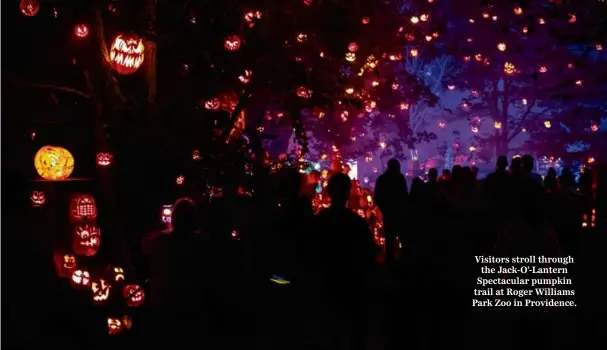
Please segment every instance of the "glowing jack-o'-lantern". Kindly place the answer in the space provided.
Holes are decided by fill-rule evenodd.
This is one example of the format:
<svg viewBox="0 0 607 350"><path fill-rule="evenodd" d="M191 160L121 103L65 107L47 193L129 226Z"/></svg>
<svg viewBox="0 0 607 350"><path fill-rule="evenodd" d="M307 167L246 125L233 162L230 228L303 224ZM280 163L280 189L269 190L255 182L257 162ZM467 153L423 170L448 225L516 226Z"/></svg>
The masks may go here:
<svg viewBox="0 0 607 350"><path fill-rule="evenodd" d="M72 270L75 269L76 265L76 257L72 254L67 254L63 255L63 262L62 267L68 270Z"/></svg>
<svg viewBox="0 0 607 350"><path fill-rule="evenodd" d="M301 86L297 88L296 92L297 96L307 99L311 98L313 93L312 90L309 89L304 86Z"/></svg>
<svg viewBox="0 0 607 350"><path fill-rule="evenodd" d="M241 45L241 40L239 36L237 35L234 35L227 37L224 42L224 46L226 50L231 51L235 51L239 49Z"/></svg>
<svg viewBox="0 0 607 350"><path fill-rule="evenodd" d="M72 197L70 208L70 216L73 221L78 221L95 220L97 217L97 208L95 200L91 195L87 194L77 194Z"/></svg>
<svg viewBox="0 0 607 350"><path fill-rule="evenodd" d="M71 277L77 266L76 257L72 254L67 254L55 252L54 256L54 260L57 273L60 277Z"/></svg>
<svg viewBox="0 0 607 350"><path fill-rule="evenodd" d="M108 279L117 283L123 283L125 279L124 269L118 266L109 266L106 271L106 276L107 274Z"/></svg>
<svg viewBox="0 0 607 350"><path fill-rule="evenodd" d="M347 52L345 56L346 61L350 62L354 62L356 59L356 54L353 52Z"/></svg>
<svg viewBox="0 0 607 350"><path fill-rule="evenodd" d="M144 303L145 299L145 293L143 289L139 285L135 284L128 284L123 289L123 296L126 301L127 306L134 307L139 307Z"/></svg>
<svg viewBox="0 0 607 350"><path fill-rule="evenodd" d="M20 9L22 13L26 16L30 17L34 16L39 12L40 6L38 0L21 0L20 3Z"/></svg>
<svg viewBox="0 0 607 350"><path fill-rule="evenodd" d="M111 287L112 286L103 279L99 279L101 280L91 282L91 288L93 295L93 300L95 304L100 304L105 302L109 299Z"/></svg>
<svg viewBox="0 0 607 350"><path fill-rule="evenodd" d="M98 152L96 156L96 162L99 167L106 167L112 164L113 158L113 154L108 152Z"/></svg>
<svg viewBox="0 0 607 350"><path fill-rule="evenodd" d="M100 230L96 225L92 224L80 224L75 226L74 231L72 243L72 249L75 253L79 255L90 256L94 256L98 251L100 247L101 241L101 234Z"/></svg>
<svg viewBox="0 0 607 350"><path fill-rule="evenodd" d="M79 24L74 27L74 35L79 39L85 38L88 36L89 32L89 27L85 24Z"/></svg>
<svg viewBox="0 0 607 350"><path fill-rule="evenodd" d="M107 320L108 333L111 335L115 335L121 333L124 329L122 321L118 318L112 317L108 317Z"/></svg>
<svg viewBox="0 0 607 350"><path fill-rule="evenodd" d="M54 181L59 180L63 180L69 177L73 171L74 167L74 158L68 150L64 148L53 146L43 146L36 154L34 158L34 165L39 175L44 179Z"/></svg>
<svg viewBox="0 0 607 350"><path fill-rule="evenodd" d="M91 279L89 271L78 269L72 272L70 280L71 285L76 288L80 288L87 287L90 285Z"/></svg>
<svg viewBox="0 0 607 350"><path fill-rule="evenodd" d="M143 63L144 59L144 46L143 41L141 38L134 36L122 35L118 35L114 40L111 46L110 53L110 62L113 69L118 73L124 75L135 73Z"/></svg>
<svg viewBox="0 0 607 350"><path fill-rule="evenodd" d="M217 98L213 98L211 99L206 101L205 104L205 108L209 110L217 110L219 109L221 104L219 99Z"/></svg>
<svg viewBox="0 0 607 350"><path fill-rule="evenodd" d="M46 200L45 192L41 191L32 191L30 197L31 203L33 207L39 207L45 204Z"/></svg>

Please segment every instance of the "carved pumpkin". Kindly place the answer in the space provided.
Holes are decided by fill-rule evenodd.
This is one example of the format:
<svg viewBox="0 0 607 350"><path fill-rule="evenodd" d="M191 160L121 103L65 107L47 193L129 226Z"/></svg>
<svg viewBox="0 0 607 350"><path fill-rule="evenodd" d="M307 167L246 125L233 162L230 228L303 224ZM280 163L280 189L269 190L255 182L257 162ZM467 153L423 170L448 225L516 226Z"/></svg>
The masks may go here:
<svg viewBox="0 0 607 350"><path fill-rule="evenodd" d="M44 179L53 181L66 179L70 176L74 168L74 158L68 150L64 148L53 146L43 146L36 154L34 158L34 165L39 175Z"/></svg>
<svg viewBox="0 0 607 350"><path fill-rule="evenodd" d="M93 302L96 304L103 304L108 300L110 295L111 285L103 279L99 279L101 280L91 282L91 288L93 295Z"/></svg>
<svg viewBox="0 0 607 350"><path fill-rule="evenodd" d="M143 289L139 285L135 284L128 284L123 289L123 296L126 301L127 306L134 307L139 307L144 303L145 299L145 293Z"/></svg>
<svg viewBox="0 0 607 350"><path fill-rule="evenodd" d="M232 35L225 39L224 44L225 49L229 51L235 51L239 49L241 45L241 40L238 35Z"/></svg>
<svg viewBox="0 0 607 350"><path fill-rule="evenodd" d="M113 160L113 154L108 152L98 152L96 156L96 162L99 167L106 167L112 164Z"/></svg>
<svg viewBox="0 0 607 350"><path fill-rule="evenodd" d="M197 161L202 159L201 158L200 151L196 149L194 151L193 149L192 155L192 159Z"/></svg>
<svg viewBox="0 0 607 350"><path fill-rule="evenodd" d="M209 110L217 110L219 109L221 104L219 99L217 98L213 98L211 99L206 101L205 104L205 108Z"/></svg>
<svg viewBox="0 0 607 350"><path fill-rule="evenodd" d="M40 6L38 0L21 0L20 3L20 9L22 13L26 16L30 17L34 16L39 12Z"/></svg>
<svg viewBox="0 0 607 350"><path fill-rule="evenodd" d="M143 40L135 36L122 35L118 35L114 40L111 46L110 53L110 62L113 69L118 73L124 75L135 73L142 64L144 60L144 47Z"/></svg>
<svg viewBox="0 0 607 350"><path fill-rule="evenodd" d="M107 275L109 279L117 283L123 283L125 279L124 269L118 266L109 266L107 270Z"/></svg>
<svg viewBox="0 0 607 350"><path fill-rule="evenodd" d="M301 86L297 88L296 93L298 96L303 98L308 99L312 97L312 90L310 90L304 86Z"/></svg>
<svg viewBox="0 0 607 350"><path fill-rule="evenodd" d="M77 224L74 228L72 243L72 249L75 254L87 256L94 256L98 251L100 247L101 241L101 234L100 230L96 225L92 224Z"/></svg>
<svg viewBox="0 0 607 350"><path fill-rule="evenodd" d="M54 256L55 265L57 273L60 277L71 277L73 273L76 269L77 265L76 257L72 254L67 254L56 252Z"/></svg>
<svg viewBox="0 0 607 350"><path fill-rule="evenodd" d="M74 27L74 33L76 37L76 38L80 39L85 38L88 36L89 32L89 27L85 24L79 24Z"/></svg>
<svg viewBox="0 0 607 350"><path fill-rule="evenodd" d="M70 210L70 216L73 221L80 221L95 220L97 217L97 208L95 200L91 195L87 194L77 194L72 197L71 201Z"/></svg>
<svg viewBox="0 0 607 350"><path fill-rule="evenodd" d="M46 200L46 199L44 191L32 191L30 197L31 203L33 207L39 207L45 204Z"/></svg>
<svg viewBox="0 0 607 350"><path fill-rule="evenodd" d="M111 335L115 335L120 333L124 330L122 321L118 318L112 317L108 317L107 320L108 333Z"/></svg>
<svg viewBox="0 0 607 350"><path fill-rule="evenodd" d="M72 272L70 280L70 283L73 287L78 288L82 288L87 287L90 285L91 279L89 271L78 269Z"/></svg>

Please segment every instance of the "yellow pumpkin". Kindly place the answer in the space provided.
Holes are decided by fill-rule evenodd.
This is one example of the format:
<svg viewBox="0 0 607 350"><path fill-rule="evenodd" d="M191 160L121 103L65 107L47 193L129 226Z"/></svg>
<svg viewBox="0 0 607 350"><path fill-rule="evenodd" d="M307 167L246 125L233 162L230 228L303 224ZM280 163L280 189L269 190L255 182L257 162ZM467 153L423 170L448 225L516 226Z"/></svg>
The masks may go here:
<svg viewBox="0 0 607 350"><path fill-rule="evenodd" d="M54 181L67 179L73 171L74 167L74 157L67 149L55 146L43 146L36 154L34 158L34 165L39 175L44 179Z"/></svg>

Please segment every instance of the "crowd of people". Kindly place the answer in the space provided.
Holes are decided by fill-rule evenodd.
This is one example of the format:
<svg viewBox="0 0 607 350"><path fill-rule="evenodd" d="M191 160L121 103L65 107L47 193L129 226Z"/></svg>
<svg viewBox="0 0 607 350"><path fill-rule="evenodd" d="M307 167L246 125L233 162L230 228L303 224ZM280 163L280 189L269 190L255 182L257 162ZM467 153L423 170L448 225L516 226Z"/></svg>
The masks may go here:
<svg viewBox="0 0 607 350"><path fill-rule="evenodd" d="M305 175L297 169L285 168L275 175L257 168L254 192L231 196L225 194L207 203L183 197L173 205L170 229L148 235L142 242L141 275L145 277L147 298L143 316L135 320L131 336L138 345L170 341L174 346L195 344L216 349L251 346L275 349L327 349L400 348L404 346L420 349L472 346L482 339L490 341L492 332L488 321L497 322L510 336L497 345L509 348L534 332L528 328L530 324L561 335L558 341L543 338L543 347L576 346L582 338L588 340L586 331L572 330L568 321L594 317L597 312L590 301L579 301L577 310L521 310L483 313L471 308L470 300L479 272L474 255L516 256L539 255L552 256L571 255L577 259L572 275L581 299L597 298L595 271L601 245L590 232L600 231L601 222L597 195L604 186L604 172L585 169L577 182L566 168L558 175L551 169L545 179L533 172L533 158L529 156L508 160L499 156L495 171L480 181L473 168L458 166L439 175L437 169L429 169L427 181L415 177L408 185L397 160L389 160L386 172L378 178L374 190L363 189L341 171L327 175L327 186L321 194L315 192L321 178L315 171ZM32 291L23 302L33 319L46 304ZM373 216L363 209L373 200L379 209ZM56 304L52 315L43 317L46 323L62 312ZM47 255L32 251L31 264ZM17 280L25 287L34 283L25 277ZM382 239L377 241L377 221L382 229ZM19 323L15 332L31 329ZM38 337L52 337L49 332L40 331ZM65 325L62 337L71 337ZM46 290L48 298L60 297ZM313 203L324 195L321 206Z"/></svg>
<svg viewBox="0 0 607 350"><path fill-rule="evenodd" d="M544 179L532 171L535 162L531 156L512 159L509 167L506 157L498 157L495 172L479 181L473 168L459 166L444 171L440 177L436 169L429 169L427 182L415 177L409 187L397 160L389 160L386 172L378 178L374 191L374 199L380 211L384 236L379 245L373 230L377 226L360 208L362 189L342 171L329 174L327 190L320 194L315 191L321 178L316 171L304 176L296 169L284 169L279 173L275 189L256 192L277 194L273 196L241 197L229 205L218 202L202 209L204 219L198 218L199 209L194 201L182 198L175 204L171 235L156 236L156 248L147 250L147 258L156 265L150 269L152 301L150 312L162 316L153 323L160 329L150 334L166 334L167 319L172 320L176 339L200 338L204 328L215 335L241 327L240 341L267 338L273 348L306 348L313 328L323 336L328 348L365 348L370 323L378 322L382 341L394 347L402 343L399 327L404 312L419 316L406 344L426 345L434 331L427 316L466 315L469 309L469 297L478 268L474 264L474 255L525 256L536 254L548 256L579 255L583 229L595 226L594 178L590 169L585 169L578 183L566 168L558 178L553 168ZM324 195L330 198L329 204L314 206L313 202ZM222 240L222 236L238 240L237 249ZM232 221L234 225L222 225L218 220ZM229 329L216 329L220 324L229 325ZM271 180L262 183L274 187Z"/></svg>

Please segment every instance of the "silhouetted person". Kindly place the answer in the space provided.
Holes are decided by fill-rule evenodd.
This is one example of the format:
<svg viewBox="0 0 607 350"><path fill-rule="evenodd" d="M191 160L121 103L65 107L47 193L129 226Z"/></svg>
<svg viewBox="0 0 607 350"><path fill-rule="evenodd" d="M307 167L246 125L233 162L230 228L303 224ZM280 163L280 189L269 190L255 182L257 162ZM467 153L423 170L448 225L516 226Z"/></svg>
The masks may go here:
<svg viewBox="0 0 607 350"><path fill-rule="evenodd" d="M496 164L496 170L492 173L487 176L484 182L485 189L485 193L490 200L494 202L501 202L505 201L508 193L509 180L507 171L508 163L506 156L498 156Z"/></svg>
<svg viewBox="0 0 607 350"><path fill-rule="evenodd" d="M518 176L522 175L522 159L520 156L516 156L512 158L511 163L510 170L510 174L514 176Z"/></svg>
<svg viewBox="0 0 607 350"><path fill-rule="evenodd" d="M388 160L388 169L377 179L375 190L375 200L383 216L386 254L386 262L391 264L395 259L395 240L398 235L402 234L403 222L403 216L406 209L408 193L406 180L400 169L400 162L395 159Z"/></svg>
<svg viewBox="0 0 607 350"><path fill-rule="evenodd" d="M536 182L541 185L543 184L543 181L540 175L534 172L533 173L534 163L534 159L531 155L527 154L522 157L522 163L523 173L530 178Z"/></svg>
<svg viewBox="0 0 607 350"><path fill-rule="evenodd" d="M544 186L548 192L554 192L556 191L558 187L558 183L556 170L552 167L550 167L547 172L547 174L544 180Z"/></svg>
<svg viewBox="0 0 607 350"><path fill-rule="evenodd" d="M206 329L203 323L204 317L208 317L208 311L203 308L208 297L203 286L209 282L209 277L204 274L205 266L204 262L208 255L203 249L199 228L199 219L197 207L193 201L187 198L181 198L176 201L173 207L170 232L157 235L154 242L150 258L152 259L151 278L150 304L153 314L150 333L151 341L159 340L167 336L177 341L185 343L194 338L199 336L197 329Z"/></svg>
<svg viewBox="0 0 607 350"><path fill-rule="evenodd" d="M364 311L367 306L367 291L369 278L374 275L376 262L375 252L376 248L372 234L365 220L346 207L346 203L350 194L351 182L348 176L344 174L334 174L329 181L328 188L328 194L331 199L330 207L320 212L316 218L315 226L317 242L315 248L318 254L318 267L317 272L321 284L320 295L325 309L334 311L339 327L345 326L353 347L363 347L363 338Z"/></svg>

